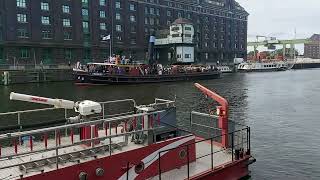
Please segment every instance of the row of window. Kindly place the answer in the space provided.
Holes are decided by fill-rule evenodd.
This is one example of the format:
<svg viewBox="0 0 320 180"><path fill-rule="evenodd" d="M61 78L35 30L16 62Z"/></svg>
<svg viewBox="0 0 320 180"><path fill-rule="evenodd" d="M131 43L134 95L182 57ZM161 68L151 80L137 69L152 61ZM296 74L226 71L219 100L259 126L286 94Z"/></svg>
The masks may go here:
<svg viewBox="0 0 320 180"><path fill-rule="evenodd" d="M16 6L21 8L25 8L27 7L27 3L26 0L16 0ZM49 2L41 2L41 10L45 10L49 11ZM99 0L99 5L102 6L106 6L106 1L108 0ZM90 0L82 0L82 4L88 4L88 1ZM68 0L70 1L72 0Z"/></svg>
<svg viewBox="0 0 320 180"><path fill-rule="evenodd" d="M24 58L30 58L31 56L31 50L30 48L26 48L22 47L23 48L19 48L19 57L23 59ZM46 60L51 60L53 59L52 52L50 49L43 49L42 52L42 57L41 59L45 61ZM64 49L64 58L67 59L72 59L74 53L73 53L72 49ZM3 51L4 50L0 49L0 61L3 56Z"/></svg>
<svg viewBox="0 0 320 180"><path fill-rule="evenodd" d="M42 33L42 38L45 39L52 39L52 32L49 30L43 30ZM28 33L23 29L19 29L18 34L19 37L24 38L28 37ZM71 32L65 32L64 35L64 40L71 40ZM134 38L131 39L131 44L135 44L136 43L136 39ZM212 46L213 48L217 48L217 43L215 42L213 42ZM207 42L205 42L204 45L205 48L207 48L209 47L209 43ZM116 39L119 39L117 40L122 41L122 37L121 36L117 36ZM225 47L224 43L220 43L220 48L224 48ZM238 44L234 44L234 48L237 49L239 48ZM240 49L242 49L244 48L243 44L241 44L240 47ZM231 48L231 43L229 43L229 47ZM105 36L106 35L101 35L101 37ZM198 44L197 46L199 46Z"/></svg>
<svg viewBox="0 0 320 180"><path fill-rule="evenodd" d="M148 25L159 25L160 22L158 18L145 17L145 24ZM27 15L25 14L17 14L17 21L20 23L27 23ZM50 17L48 16L41 16L41 23L44 25L50 25ZM64 27L71 27L71 20L67 18L66 18L62 20L62 23ZM100 29L102 30L106 30L106 23L100 23ZM132 22L136 22L136 17L133 15L130 16L130 21ZM116 19L119 20L121 20L121 18L120 14L117 13L116 15ZM88 28L89 24L88 22L84 22L84 28ZM210 30L208 26L204 26L205 31L206 30ZM222 27L221 27L221 32L224 32L226 28ZM213 29L214 30L216 30L215 25ZM200 31L200 28L197 28L198 31ZM167 23L171 23L171 20L170 22ZM231 34L230 31L229 34ZM117 29L119 29L118 27Z"/></svg>
<svg viewBox="0 0 320 180"><path fill-rule="evenodd" d="M204 9L200 11L200 12L224 16L229 17L233 17L242 19L246 19L246 16L236 15L228 13L219 12L213 11L211 11L207 9ZM158 15L160 15L160 9L158 8L145 6L145 14ZM41 2L40 4L41 10L45 11L49 11L50 9L49 2ZM27 6L26 0L16 0L16 6L22 8L26 8ZM67 5L63 5L61 10L65 13L70 13L70 7ZM136 5L131 3L129 5L129 10L132 11L136 11ZM115 4L116 9L122 9L122 6L120 1L116 1ZM198 7L191 7L191 6L186 9L198 12L199 12L199 11ZM106 0L99 0L99 5L102 6L106 6ZM186 10L182 5L183 4L177 4L177 7L181 9ZM172 2L168 2L167 6L171 7L175 7ZM172 13L169 9L167 12L167 16L171 16L173 14ZM82 0L82 4L88 4L88 0ZM191 14L187 13L189 14L186 14L186 18L191 18ZM183 16L181 12L179 12L177 17L181 17Z"/></svg>
<svg viewBox="0 0 320 180"><path fill-rule="evenodd" d="M22 38L29 38L29 36L30 36L28 31L26 30L28 29L20 28L18 29L17 30L17 37ZM42 33L42 39L50 39L54 38L52 36L52 31L50 30L42 30L41 35ZM72 36L71 32L67 31L65 31L64 34L64 40L72 40Z"/></svg>

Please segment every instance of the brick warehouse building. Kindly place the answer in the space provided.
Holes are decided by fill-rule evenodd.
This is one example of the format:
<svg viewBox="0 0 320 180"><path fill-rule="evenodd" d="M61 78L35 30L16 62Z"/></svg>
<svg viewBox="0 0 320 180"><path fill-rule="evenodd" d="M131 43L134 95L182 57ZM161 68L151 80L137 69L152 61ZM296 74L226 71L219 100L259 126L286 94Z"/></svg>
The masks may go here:
<svg viewBox="0 0 320 180"><path fill-rule="evenodd" d="M308 58L319 59L320 59L320 34L315 34L310 37L310 39L311 41L307 43L304 44L304 57Z"/></svg>
<svg viewBox="0 0 320 180"><path fill-rule="evenodd" d="M175 19L183 17L193 22L196 34L194 38L197 40L196 59L199 62L229 61L235 57L246 57L247 29L247 20L248 14L235 0L177 0L173 1L165 0L44 0L0 0L0 64L12 64L14 60L20 64L37 64L41 61L45 64L64 64L79 61L85 62L92 61L101 61L109 56L109 42L102 41L102 37L111 34L113 54L121 54L130 55L137 60L144 60L147 52L149 33L155 31L168 28Z"/></svg>

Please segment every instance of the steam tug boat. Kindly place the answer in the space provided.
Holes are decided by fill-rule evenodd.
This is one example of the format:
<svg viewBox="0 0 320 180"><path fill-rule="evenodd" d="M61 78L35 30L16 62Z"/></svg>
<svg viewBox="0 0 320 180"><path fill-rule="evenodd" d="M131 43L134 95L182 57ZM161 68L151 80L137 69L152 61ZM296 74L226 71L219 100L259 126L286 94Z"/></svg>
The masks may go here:
<svg viewBox="0 0 320 180"><path fill-rule="evenodd" d="M147 65L127 64L121 64L99 63L88 63L88 67L94 67L94 69L100 69L97 71L82 71L78 69L74 70L75 83L79 85L94 85L117 84L132 84L147 83L170 82L181 81L198 80L215 79L220 77L221 72L207 67L197 66L173 65L164 70L161 64L157 65L158 69L151 72L151 67Z"/></svg>
<svg viewBox="0 0 320 180"><path fill-rule="evenodd" d="M195 54L194 49L195 43L193 38L195 34L194 32L194 28L190 20L179 18L170 26L169 34L160 35L157 39L154 35L150 36L148 51L148 63L142 64L132 64L132 62L128 63L121 62L120 58L117 60L110 60L110 58L108 63L89 63L84 69L76 68L74 70L76 84L125 84L148 83L167 82L196 80L215 79L220 77L221 73L212 66L198 65L194 65L195 61Z"/></svg>
<svg viewBox="0 0 320 180"><path fill-rule="evenodd" d="M206 97L216 101L220 104L217 108L216 115L192 111L190 113L189 126L184 128L177 127L175 101L156 98L154 103L147 105L137 105L135 101L130 99L105 102L81 101L76 103L72 101L40 97L14 93L10 93L10 99L52 105L52 108L4 113L0 114L1 118L17 117L19 130L15 131L3 132L0 136L0 179L50 180L61 179L75 180L130 179L239 179L249 175L248 166L256 160L251 156L250 137L250 127L244 126L235 122L228 120L228 102L223 98L199 84L194 85L203 92ZM61 112L65 119L65 124L48 127L25 130L23 127L24 117L31 113L36 114L50 113L50 111ZM122 112L111 110L109 108L117 106L122 103L127 103L128 107ZM45 119L50 121L50 116Z"/></svg>

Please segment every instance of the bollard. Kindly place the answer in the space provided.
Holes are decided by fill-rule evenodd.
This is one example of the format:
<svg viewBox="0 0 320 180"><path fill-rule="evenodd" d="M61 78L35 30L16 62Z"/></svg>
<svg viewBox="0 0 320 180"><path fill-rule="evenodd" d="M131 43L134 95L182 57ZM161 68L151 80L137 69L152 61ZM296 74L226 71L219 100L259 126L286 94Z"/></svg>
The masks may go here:
<svg viewBox="0 0 320 180"><path fill-rule="evenodd" d="M9 72L8 71L4 71L3 74L3 81L4 85L9 85Z"/></svg>

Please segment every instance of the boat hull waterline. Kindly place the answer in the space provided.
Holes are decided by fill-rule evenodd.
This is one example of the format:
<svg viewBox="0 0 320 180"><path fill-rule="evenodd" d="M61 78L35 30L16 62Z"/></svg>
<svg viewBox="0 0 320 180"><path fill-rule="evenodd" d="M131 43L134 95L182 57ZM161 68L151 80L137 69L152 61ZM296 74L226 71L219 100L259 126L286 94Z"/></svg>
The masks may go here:
<svg viewBox="0 0 320 180"><path fill-rule="evenodd" d="M99 75L84 73L75 73L75 83L80 85L83 84L95 84L99 85L112 84L132 84L151 83L168 82L185 81L202 80L215 79L220 78L221 74L220 72L211 72L207 73L200 73L169 75L154 75L138 76L116 75Z"/></svg>

